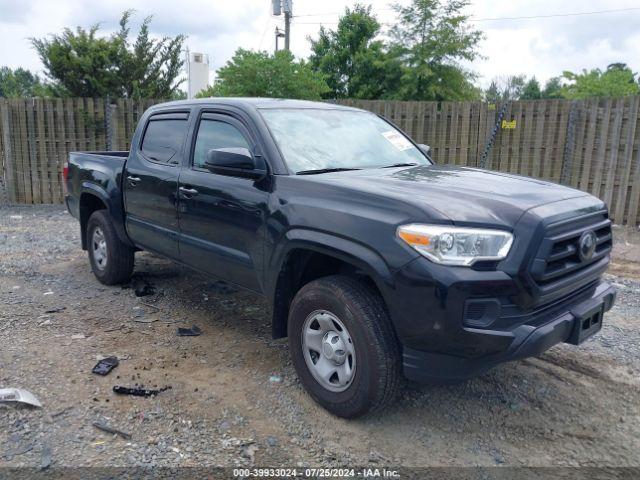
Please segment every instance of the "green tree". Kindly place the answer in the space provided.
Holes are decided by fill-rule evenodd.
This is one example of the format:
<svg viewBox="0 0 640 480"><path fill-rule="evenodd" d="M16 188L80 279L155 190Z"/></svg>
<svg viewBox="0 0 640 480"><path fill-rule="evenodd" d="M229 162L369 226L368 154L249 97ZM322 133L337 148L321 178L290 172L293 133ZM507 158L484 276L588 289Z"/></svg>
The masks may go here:
<svg viewBox="0 0 640 480"><path fill-rule="evenodd" d="M51 79L52 85L57 94L84 97L101 97L109 95L115 97L171 98L176 92L180 83L176 80L183 64L181 52L186 36L164 37L158 40L150 38L149 28L151 17L145 18L133 44L129 40L130 32L129 21L133 11L129 10L123 13L120 22L120 30L109 36L99 36L99 25L94 25L87 30L78 26L75 31L67 28L61 34L39 39L32 38L31 41L45 67L47 76Z"/></svg>
<svg viewBox="0 0 640 480"><path fill-rule="evenodd" d="M536 78L532 77L524 86L521 94L519 99L526 100L537 100L542 98L542 92L540 86L540 84Z"/></svg>
<svg viewBox="0 0 640 480"><path fill-rule="evenodd" d="M526 80L526 75L510 75L508 76L497 77L493 79L488 89L484 93L485 99L487 102L494 103L502 101L517 100L521 98L524 92Z"/></svg>
<svg viewBox="0 0 640 480"><path fill-rule="evenodd" d="M199 97L221 96L226 97L236 97L240 96L309 99L320 99L329 89L321 74L313 70L309 64L303 60L297 61L289 51L281 50L272 55L264 51L260 52L246 50L239 48L228 62L216 72L216 80L212 86L198 94Z"/></svg>
<svg viewBox="0 0 640 480"><path fill-rule="evenodd" d="M463 100L480 98L481 93L473 84L476 75L460 65L460 61L472 61L478 57L478 44L483 37L483 33L470 27L468 23L468 16L461 12L470 3L466 0L412 0L408 6L397 4L393 7L398 16L398 23L390 30L394 43L394 50L402 64L402 81L396 97L409 100Z"/></svg>
<svg viewBox="0 0 640 480"><path fill-rule="evenodd" d="M498 85L496 79L493 79L490 84L489 87L485 90L484 95L485 101L492 103L498 103L501 99L501 92Z"/></svg>
<svg viewBox="0 0 640 480"><path fill-rule="evenodd" d="M542 92L542 99L555 99L562 98L562 82L561 77L551 77L545 84L545 86Z"/></svg>
<svg viewBox="0 0 640 480"><path fill-rule="evenodd" d="M568 71L563 72L563 77L567 82L562 88L562 96L569 99L581 99L595 97L619 97L640 94L640 86L636 78L636 74L625 63L616 63L608 66L605 71L596 68L589 71L584 70L579 74Z"/></svg>
<svg viewBox="0 0 640 480"><path fill-rule="evenodd" d="M0 68L0 97L11 98L47 96L45 87L38 75L22 68L18 68L13 70L5 66Z"/></svg>
<svg viewBox="0 0 640 480"><path fill-rule="evenodd" d="M400 78L400 66L396 59L386 53L383 42L375 39L380 32L381 27L375 16L371 12L371 6L356 4L353 9L345 8L345 14L341 16L336 30L331 30L321 26L317 40L310 38L312 53L309 60L314 70L322 73L330 89L325 96L331 98L357 98L372 99L384 97L392 90L396 88Z"/></svg>

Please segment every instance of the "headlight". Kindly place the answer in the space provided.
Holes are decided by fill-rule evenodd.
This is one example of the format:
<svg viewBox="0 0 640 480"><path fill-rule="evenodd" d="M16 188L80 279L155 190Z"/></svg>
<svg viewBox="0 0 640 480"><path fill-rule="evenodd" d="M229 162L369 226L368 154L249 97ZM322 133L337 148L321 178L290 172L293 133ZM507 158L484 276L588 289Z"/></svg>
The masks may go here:
<svg viewBox="0 0 640 480"><path fill-rule="evenodd" d="M486 260L503 260L507 255L513 242L513 235L505 231L486 229L465 228L450 226L413 224L398 227L397 236L421 254L436 263L447 265L469 266L477 261Z"/></svg>

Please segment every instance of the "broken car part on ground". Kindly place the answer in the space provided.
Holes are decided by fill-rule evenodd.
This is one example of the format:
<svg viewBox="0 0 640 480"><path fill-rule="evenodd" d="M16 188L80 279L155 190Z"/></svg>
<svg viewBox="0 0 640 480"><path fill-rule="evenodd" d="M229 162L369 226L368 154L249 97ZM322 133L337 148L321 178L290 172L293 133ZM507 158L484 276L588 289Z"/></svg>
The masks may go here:
<svg viewBox="0 0 640 480"><path fill-rule="evenodd" d="M22 403L37 407L42 407L40 401L30 392L26 390L17 388L0 388L0 403L11 403L15 402Z"/></svg>
<svg viewBox="0 0 640 480"><path fill-rule="evenodd" d="M119 362L117 357L113 356L107 357L102 359L93 367L92 372L101 376L105 376L111 372L114 368L118 366Z"/></svg>

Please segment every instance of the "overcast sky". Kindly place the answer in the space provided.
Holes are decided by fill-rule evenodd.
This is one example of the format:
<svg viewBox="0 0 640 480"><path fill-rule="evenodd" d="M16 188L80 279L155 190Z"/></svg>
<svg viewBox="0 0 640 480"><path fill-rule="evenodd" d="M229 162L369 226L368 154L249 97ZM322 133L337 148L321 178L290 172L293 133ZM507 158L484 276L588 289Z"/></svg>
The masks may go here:
<svg viewBox="0 0 640 480"><path fill-rule="evenodd" d="M486 33L486 38L479 49L484 58L474 62L471 67L480 77L481 84L485 86L495 76L523 73L543 81L566 70L579 71L584 68L604 68L612 62L625 62L636 71L640 70L640 2L629 0L562 1L548 0L525 1L521 0L477 0L468 9L475 25ZM152 33L159 35L188 34L187 46L193 51L210 54L212 71L225 63L237 48L272 50L274 45L274 28L282 25L282 17L271 16L270 0L113 0L97 2L88 0L0 0L0 66L22 67L41 72L42 66L29 41L30 36L40 37L59 32L66 26L101 24L105 32L113 31L123 9L135 8L134 27L147 15L153 15ZM294 54L303 58L309 54L309 44L305 37L316 35L321 22L328 27L335 27L339 14L354 2L339 0L294 0L291 47ZM381 24L389 24L395 20L388 0L365 0L360 3L371 4ZM490 20L499 17L516 17L600 11L626 8L639 8L633 11L547 18Z"/></svg>

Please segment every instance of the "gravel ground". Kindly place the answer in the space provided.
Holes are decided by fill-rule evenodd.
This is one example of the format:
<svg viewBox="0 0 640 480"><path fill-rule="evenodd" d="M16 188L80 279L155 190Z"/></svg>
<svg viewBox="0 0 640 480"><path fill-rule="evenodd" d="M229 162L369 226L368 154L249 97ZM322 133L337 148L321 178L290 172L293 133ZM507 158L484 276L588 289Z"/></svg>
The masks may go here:
<svg viewBox="0 0 640 480"><path fill-rule="evenodd" d="M157 257L138 254L133 288L105 287L93 279L85 253L80 250L78 224L59 206L3 208L0 212L0 387L21 387L35 393L44 408L0 405L0 466L207 466L484 466L640 466L640 278L625 261L614 263L609 279L619 287L619 302L607 316L602 332L580 348L558 345L540 357L503 365L474 380L454 386L406 386L396 405L377 416L348 422L331 416L313 403L300 386L288 357L286 341L271 339L267 304L256 296L204 278ZM149 387L172 387L152 398L115 395L112 386L137 384ZM117 355L121 364L105 378L90 373L98 358ZM197 337L176 337L176 327L198 325L204 333ZM97 420L131 435L128 439L106 433L92 426ZM155 294L137 298L134 290L146 282L154 285Z"/></svg>

